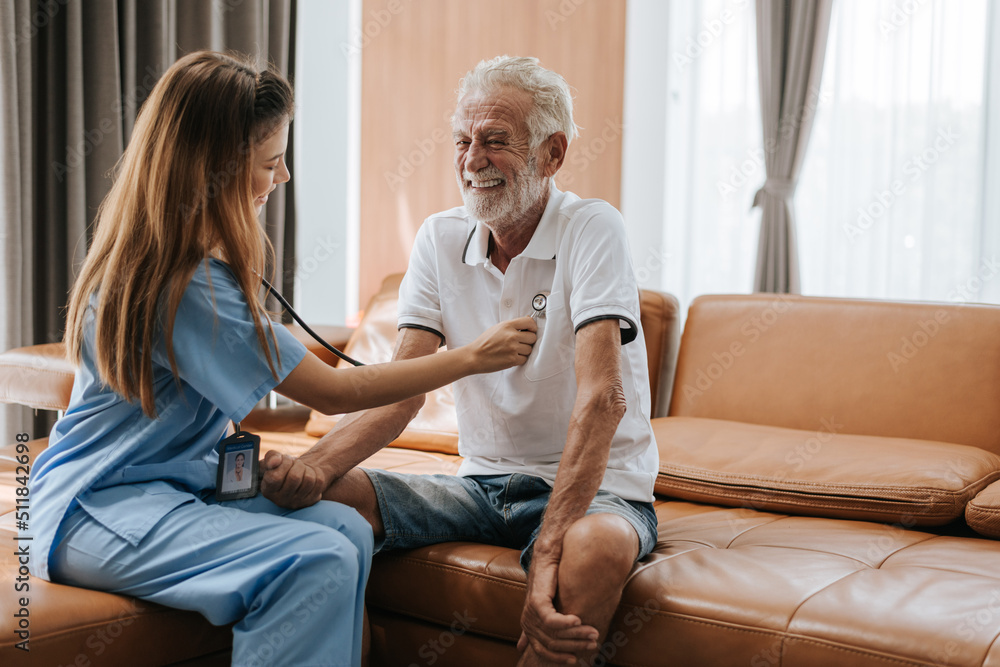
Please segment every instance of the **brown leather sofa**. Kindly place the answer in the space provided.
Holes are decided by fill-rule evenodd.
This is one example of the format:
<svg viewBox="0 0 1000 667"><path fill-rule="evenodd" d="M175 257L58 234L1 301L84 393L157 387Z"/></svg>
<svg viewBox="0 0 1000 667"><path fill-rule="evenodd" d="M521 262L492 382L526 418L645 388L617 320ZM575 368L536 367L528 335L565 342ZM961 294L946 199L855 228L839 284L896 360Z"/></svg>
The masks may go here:
<svg viewBox="0 0 1000 667"><path fill-rule="evenodd" d="M674 373L676 314L673 299L650 292L643 295L642 315L655 389L654 423L661 454L656 506L660 524L657 549L634 567L600 663L622 665L737 666L1000 665L1000 517L1000 307L886 302L763 295L701 297L690 307ZM514 665L525 579L513 550L472 543L452 543L377 556L367 593L372 665ZM208 664L225 659L226 630L213 628L198 617L116 596L31 580L32 664ZM436 392L401 439L365 464L414 472L455 472L454 421L447 390ZM252 420L267 445L298 453L311 445L335 419L311 414L303 432L300 410L259 410ZM351 338L347 351L368 362L388 356L394 334L394 282L390 279ZM38 394L61 361L41 362L34 351L8 367L0 354L0 400L23 397L19 382ZM14 647L18 605L9 589L0 599L2 664L24 664ZM9 445L2 464L3 512L13 507L15 452ZM6 548L0 567L10 583L16 578L17 562ZM15 536L14 515L6 513L0 535ZM59 407L55 392L44 390L48 407ZM45 445L33 440L32 456Z"/></svg>

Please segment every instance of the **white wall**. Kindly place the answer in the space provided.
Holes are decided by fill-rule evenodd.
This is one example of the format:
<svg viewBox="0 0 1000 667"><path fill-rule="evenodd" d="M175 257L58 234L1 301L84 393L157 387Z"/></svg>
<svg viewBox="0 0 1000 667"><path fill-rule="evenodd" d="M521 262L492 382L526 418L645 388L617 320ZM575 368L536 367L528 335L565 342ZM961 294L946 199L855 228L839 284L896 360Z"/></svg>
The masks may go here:
<svg viewBox="0 0 1000 667"><path fill-rule="evenodd" d="M307 322L318 324L341 324L357 312L357 214L359 149L356 142L359 124L357 109L360 100L358 58L352 46L352 22L360 13L360 0L300 0L297 6L295 81L296 109L294 143L294 172L297 214L295 308Z"/></svg>
<svg viewBox="0 0 1000 667"><path fill-rule="evenodd" d="M629 0L627 5L622 172L621 207L629 235L637 278L642 288L661 289L664 271L669 261L664 239L666 163L663 152L667 150L666 137L668 40L663 37L668 27L669 6L661 0Z"/></svg>

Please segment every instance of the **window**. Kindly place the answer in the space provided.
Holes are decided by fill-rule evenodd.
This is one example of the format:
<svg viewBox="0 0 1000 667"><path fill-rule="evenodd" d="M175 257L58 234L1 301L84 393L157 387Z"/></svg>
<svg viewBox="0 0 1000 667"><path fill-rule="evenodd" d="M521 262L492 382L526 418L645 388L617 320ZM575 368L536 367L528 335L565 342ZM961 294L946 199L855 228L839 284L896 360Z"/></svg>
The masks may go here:
<svg viewBox="0 0 1000 667"><path fill-rule="evenodd" d="M834 5L821 98L796 197L803 292L812 294L951 301L999 301L1000 292L988 279L1000 281L1000 250L985 233L1000 220L985 218L987 113L988 9L986 0L886 2L842 0Z"/></svg>
<svg viewBox="0 0 1000 667"><path fill-rule="evenodd" d="M984 0L957 3L944 0L838 0L834 4L822 86L812 94L817 112L794 202L798 248L804 294L874 298L1000 302L1000 193L1000 154L1000 123L987 112L1000 106L1000 47L989 45L1000 40L1000 10ZM754 192L764 183L753 0L680 1L658 5L654 0L633 0L629 6L629 38L626 85L626 129L642 128L625 135L622 208L633 239L635 265L646 286L673 292L685 308L698 294L751 291L761 213L750 208ZM662 136L662 150L649 150L649 122L660 118ZM649 248L661 248L662 267L651 261Z"/></svg>

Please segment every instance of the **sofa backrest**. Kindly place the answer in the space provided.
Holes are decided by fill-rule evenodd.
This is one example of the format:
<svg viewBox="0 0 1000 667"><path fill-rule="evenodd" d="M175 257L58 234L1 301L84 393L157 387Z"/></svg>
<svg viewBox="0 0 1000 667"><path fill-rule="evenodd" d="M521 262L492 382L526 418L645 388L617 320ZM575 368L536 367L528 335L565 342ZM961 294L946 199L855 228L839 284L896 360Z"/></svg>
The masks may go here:
<svg viewBox="0 0 1000 667"><path fill-rule="evenodd" d="M913 438L967 444L1000 454L1000 306L839 299L767 294L698 297L691 305L682 338L670 410L670 416L702 417L809 430L832 429L839 433Z"/></svg>

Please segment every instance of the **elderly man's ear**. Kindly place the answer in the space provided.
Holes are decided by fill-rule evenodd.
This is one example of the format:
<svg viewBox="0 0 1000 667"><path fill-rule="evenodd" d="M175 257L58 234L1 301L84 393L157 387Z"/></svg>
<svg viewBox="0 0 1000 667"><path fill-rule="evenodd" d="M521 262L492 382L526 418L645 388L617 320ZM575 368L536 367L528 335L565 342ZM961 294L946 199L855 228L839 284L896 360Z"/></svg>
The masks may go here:
<svg viewBox="0 0 1000 667"><path fill-rule="evenodd" d="M561 167L564 161L568 145L565 133L560 131L551 135L542 144L540 148L542 159L542 177L553 177Z"/></svg>

